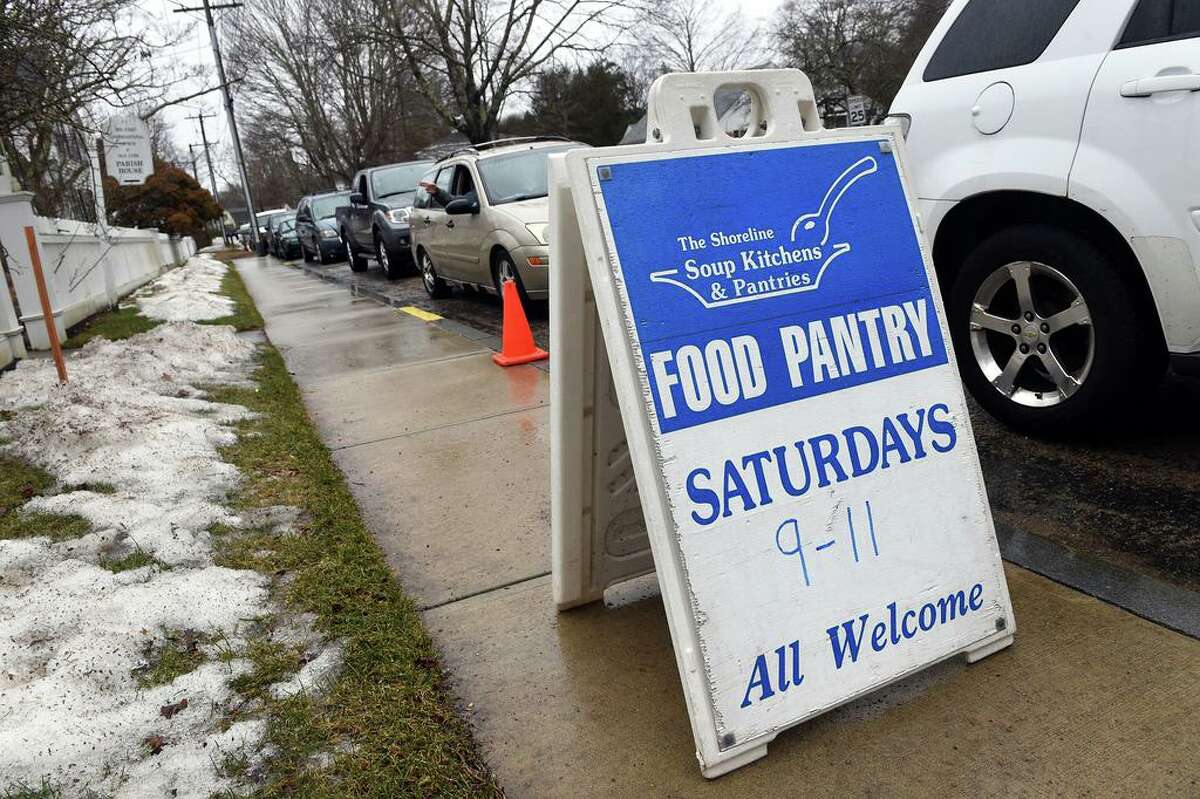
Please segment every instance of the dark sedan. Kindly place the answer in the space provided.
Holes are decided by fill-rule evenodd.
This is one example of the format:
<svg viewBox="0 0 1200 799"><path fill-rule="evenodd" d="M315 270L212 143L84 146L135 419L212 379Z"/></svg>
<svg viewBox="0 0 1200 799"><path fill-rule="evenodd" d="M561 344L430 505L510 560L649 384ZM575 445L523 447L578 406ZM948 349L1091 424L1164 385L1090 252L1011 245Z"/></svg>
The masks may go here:
<svg viewBox="0 0 1200 799"><path fill-rule="evenodd" d="M301 199L297 207L296 228L302 255L306 261L315 260L323 264L341 260L346 257L345 246L339 235L335 214L336 208L349 204L349 191L341 191L307 196Z"/></svg>
<svg viewBox="0 0 1200 799"><path fill-rule="evenodd" d="M285 260L292 260L301 256L301 250L296 231L296 217L294 213L277 220L274 226L270 244L271 253L278 258Z"/></svg>

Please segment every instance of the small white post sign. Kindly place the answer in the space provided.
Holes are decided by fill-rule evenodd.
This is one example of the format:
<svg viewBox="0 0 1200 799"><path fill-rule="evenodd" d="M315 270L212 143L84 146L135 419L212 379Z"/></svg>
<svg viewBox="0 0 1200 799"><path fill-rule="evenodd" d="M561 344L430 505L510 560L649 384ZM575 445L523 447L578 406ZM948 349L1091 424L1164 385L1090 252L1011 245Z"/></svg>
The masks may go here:
<svg viewBox="0 0 1200 799"><path fill-rule="evenodd" d="M847 98L847 125L853 127L865 125L867 121L865 97L860 95L852 95Z"/></svg>
<svg viewBox="0 0 1200 799"><path fill-rule="evenodd" d="M571 151L551 169L569 183L657 570L704 775L713 777L761 756L779 731L957 653L975 660L1010 644L1015 626L978 458L934 275L913 212L897 131L887 127L820 131L807 78L795 71L664 76L652 90L650 127L663 143ZM702 120L699 111L722 83L747 87L757 102L761 133L734 140ZM572 240L560 229L552 241Z"/></svg>
<svg viewBox="0 0 1200 799"><path fill-rule="evenodd" d="M144 183L154 170L149 130L145 122L132 113L110 119L104 136L105 162L109 174L121 185L136 185Z"/></svg>

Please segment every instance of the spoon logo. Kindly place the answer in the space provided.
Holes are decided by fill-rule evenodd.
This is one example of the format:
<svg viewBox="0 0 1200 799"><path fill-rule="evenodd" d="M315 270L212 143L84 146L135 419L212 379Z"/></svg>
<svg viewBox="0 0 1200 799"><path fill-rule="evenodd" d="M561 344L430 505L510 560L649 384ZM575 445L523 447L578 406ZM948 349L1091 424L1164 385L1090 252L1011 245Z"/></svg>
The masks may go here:
<svg viewBox="0 0 1200 799"><path fill-rule="evenodd" d="M835 178L824 194L818 210L799 215L790 228L790 243L768 247L775 231L752 229L743 238L759 246L739 248L735 255L704 263L690 256L681 267L653 272L649 277L652 282L674 285L692 295L706 308L712 309L741 303L817 290L828 267L838 258L852 250L850 241L838 241L834 231L834 213L843 197L856 183L878 171L878 162L873 156L866 156L853 163ZM722 234L713 234L714 240L727 240Z"/></svg>

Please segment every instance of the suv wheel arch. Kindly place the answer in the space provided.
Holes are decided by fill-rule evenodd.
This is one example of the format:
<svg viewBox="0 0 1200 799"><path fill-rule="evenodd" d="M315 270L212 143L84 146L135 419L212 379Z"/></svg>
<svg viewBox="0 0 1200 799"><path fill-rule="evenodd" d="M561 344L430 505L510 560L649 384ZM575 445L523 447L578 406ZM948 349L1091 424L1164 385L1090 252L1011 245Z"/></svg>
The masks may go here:
<svg viewBox="0 0 1200 799"><path fill-rule="evenodd" d="M944 217L938 227L932 249L934 265L944 298L948 298L957 274L973 249L993 235L1008 228L1031 224L1041 224L1060 228L1086 239L1111 254L1137 289L1135 299L1137 309L1142 318L1154 321L1150 336L1166 353L1166 343L1157 309L1141 264L1125 237L1104 217L1089 207L1068 198L1027 191L997 191L973 196L957 203Z"/></svg>

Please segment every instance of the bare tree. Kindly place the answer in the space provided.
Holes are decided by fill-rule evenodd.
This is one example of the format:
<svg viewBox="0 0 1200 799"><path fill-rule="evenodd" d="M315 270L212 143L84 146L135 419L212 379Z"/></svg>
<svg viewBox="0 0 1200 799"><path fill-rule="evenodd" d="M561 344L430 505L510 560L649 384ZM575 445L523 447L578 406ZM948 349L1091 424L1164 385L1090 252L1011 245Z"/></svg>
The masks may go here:
<svg viewBox="0 0 1200 799"><path fill-rule="evenodd" d="M651 61L659 74L669 71L695 72L728 70L751 67L761 62L764 53L763 40L765 35L758 24L748 24L740 8L729 8L717 0L659 0L646 9L634 30L640 57Z"/></svg>
<svg viewBox="0 0 1200 799"><path fill-rule="evenodd" d="M777 49L785 63L800 68L812 81L822 116L836 123L846 112L846 97L860 93L870 99L871 115L878 120L885 112L921 46L947 6L949 0L788 0L775 15L773 34Z"/></svg>
<svg viewBox="0 0 1200 799"><path fill-rule="evenodd" d="M0 151L21 185L35 193L35 206L40 213L54 215L87 170L87 160L71 157L86 136L96 136L108 110L131 107L163 92L166 86L183 76L169 70L156 70L150 59L151 50L170 42L131 22L132 0L0 0Z"/></svg>
<svg viewBox="0 0 1200 799"><path fill-rule="evenodd" d="M430 141L439 127L434 114L422 100L401 58L372 30L378 27L378 6L371 0L249 0L246 10L231 21L230 63L234 72L244 77L238 88L244 108L252 108L246 126L245 145L251 170L271 179L268 194L284 196L294 192L329 188L336 182L348 182L352 174L363 166L405 158Z"/></svg>
<svg viewBox="0 0 1200 799"><path fill-rule="evenodd" d="M597 53L607 42L598 40L610 34L624 4L617 0L377 0L388 23L385 40L399 50L424 99L444 123L476 143L496 137L503 106L513 93L527 87L532 78L556 57L576 53Z"/></svg>

